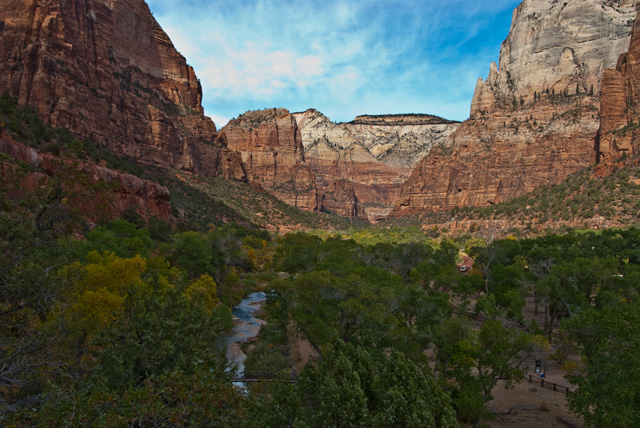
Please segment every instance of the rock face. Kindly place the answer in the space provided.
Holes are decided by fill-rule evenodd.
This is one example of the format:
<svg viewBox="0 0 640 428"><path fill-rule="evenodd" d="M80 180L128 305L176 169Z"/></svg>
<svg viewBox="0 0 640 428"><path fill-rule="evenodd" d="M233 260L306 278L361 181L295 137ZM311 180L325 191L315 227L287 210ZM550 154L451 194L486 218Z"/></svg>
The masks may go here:
<svg viewBox="0 0 640 428"><path fill-rule="evenodd" d="M559 1L547 0L526 0L515 10L510 34L502 45L499 70L493 63L487 81L479 80L472 103L470 119L462 124L451 137L448 149L434 150L419 163L405 184L392 212L394 216L443 211L465 206L484 206L508 200L542 185L560 182L578 170L595 162L594 150L598 128L600 83L604 69L615 65L618 56L628 48L636 1L578 0Z"/></svg>
<svg viewBox="0 0 640 428"><path fill-rule="evenodd" d="M21 187L27 192L34 190L42 185L42 178L49 176L69 176L68 180L62 179L63 186L71 187L66 189L70 195L77 194L84 195L85 199L69 197L69 203L86 214L92 220L102 217L113 218L120 217L126 210L133 208L144 218L155 216L167 220L171 220L171 208L169 202L169 192L167 188L148 180L144 180L130 174L123 173L88 162L64 159L48 153L42 154L33 149L15 141L0 131L0 152L7 154L11 158L40 169L29 173L22 178ZM1 175L4 180L11 169L11 164L3 162L0 166Z"/></svg>
<svg viewBox="0 0 640 428"><path fill-rule="evenodd" d="M423 114L409 114L405 115L357 116L354 121L340 125L382 163L393 168L404 169L408 168L413 169L422 158L427 155L432 147L445 145L448 139L459 126L459 122L447 120L436 116Z"/></svg>
<svg viewBox="0 0 640 428"><path fill-rule="evenodd" d="M144 0L3 0L0 5L0 91L7 91L21 102L34 106L39 115L55 127L68 127L77 134L106 146L114 153L136 159L143 163L176 168L203 174L240 179L245 178L239 155L216 143L216 129L214 123L203 115L201 104L202 90L193 70L175 49L168 37L156 22Z"/></svg>
<svg viewBox="0 0 640 428"><path fill-rule="evenodd" d="M630 26L635 16L636 0L525 0L514 10L511 31L500 50L500 69L493 62L487 81L478 80L470 114L473 118L496 107L509 107L515 98L518 104L521 96L525 102L533 100L535 94L549 90L559 94L566 89L570 92L599 93L602 76L605 69L615 65L619 55L626 50L629 44Z"/></svg>
<svg viewBox="0 0 640 428"><path fill-rule="evenodd" d="M615 69L605 70L603 78L600 117L600 127L598 137L597 160L601 162L618 159L623 153L633 157L640 152L640 134L637 129L640 121L640 20L636 19L628 53L622 54Z"/></svg>
<svg viewBox="0 0 640 428"><path fill-rule="evenodd" d="M392 210L394 201L399 196L402 184L409 176L415 165L434 145L443 144L459 124L429 115L360 116L350 123L335 123L318 111L311 109L294 115L301 129L306 159L315 175L321 203L321 210L358 216L374 221L384 217Z"/></svg>
<svg viewBox="0 0 640 428"><path fill-rule="evenodd" d="M325 212L334 213L342 216L351 217L365 217L365 213L364 208L357 198L352 184L344 179L340 179L331 183L321 196L321 207Z"/></svg>
<svg viewBox="0 0 640 428"><path fill-rule="evenodd" d="M304 150L301 135L295 119L286 109L269 109L248 112L229 122L220 132L220 141L229 148L240 153L242 158L249 181L260 185L270 193L287 203L305 210L314 211L318 210L318 197L314 175L305 162Z"/></svg>

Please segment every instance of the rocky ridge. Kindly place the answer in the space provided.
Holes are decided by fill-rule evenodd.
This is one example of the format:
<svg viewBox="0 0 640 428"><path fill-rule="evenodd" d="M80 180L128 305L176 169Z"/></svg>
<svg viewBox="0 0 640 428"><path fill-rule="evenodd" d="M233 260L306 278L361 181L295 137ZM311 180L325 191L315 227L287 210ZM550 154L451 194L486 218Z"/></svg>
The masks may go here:
<svg viewBox="0 0 640 428"><path fill-rule="evenodd" d="M636 151L636 49L617 59L626 49L638 0L526 0L514 11L512 29L501 50L500 68L493 63L487 80L478 80L469 120L460 125L429 115L360 116L350 123L334 123L315 110L292 114L282 108L248 113L233 121L218 134L214 123L202 114L202 90L194 72L153 18L144 0L6 0L0 7L0 89L31 105L52 125L69 127L77 135L92 139L117 154L147 164L179 169L193 174L250 181L289 204L309 211L320 210L375 220L385 217L392 209L395 216L467 206L482 206L508 200L542 185L556 183L600 158ZM604 73L600 114L600 85L603 69L617 65L617 69Z"/></svg>
<svg viewBox="0 0 640 428"><path fill-rule="evenodd" d="M65 193L69 195L84 195L84 198L69 196L69 203L86 214L88 219L93 220L100 218L120 218L127 210L134 208L145 220L153 216L166 220L171 220L171 207L169 201L169 189L151 181L142 179L133 175L113 170L90 162L62 158L48 153L43 154L14 140L0 129L0 152L7 154L9 159L31 166L33 170L21 175L20 186L23 191L30 192L46 184L49 177L69 176L66 180L61 180L62 185L68 188ZM6 180L14 168L10 162L0 162L0 176Z"/></svg>
<svg viewBox="0 0 640 428"><path fill-rule="evenodd" d="M573 173L595 162L595 144L599 121L599 83L605 68L615 65L618 56L628 47L633 19L638 1L572 0L561 2L550 0L536 1L526 0L515 10L511 30L501 49L500 68L493 64L487 81L479 80L472 103L470 119L463 123L450 138L448 149L434 150L421 161L405 183L391 215L396 216L444 211L463 206L485 206L508 200L541 186L560 182ZM541 60L542 67L534 65Z"/></svg>
<svg viewBox="0 0 640 428"><path fill-rule="evenodd" d="M615 65L619 55L628 49L631 29L638 0L525 0L514 10L511 29L500 50L500 68L493 62L486 82L479 78L471 108L471 119L494 109L509 107L513 102L520 103L520 97L526 102L533 100L536 95L548 90L560 95L565 91L598 94L604 70Z"/></svg>

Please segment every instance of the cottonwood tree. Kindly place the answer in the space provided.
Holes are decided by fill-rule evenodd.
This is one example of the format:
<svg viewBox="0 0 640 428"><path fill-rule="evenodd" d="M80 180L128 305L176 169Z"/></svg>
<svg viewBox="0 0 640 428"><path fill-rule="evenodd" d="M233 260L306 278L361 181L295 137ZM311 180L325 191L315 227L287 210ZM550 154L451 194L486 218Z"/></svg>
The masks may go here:
<svg viewBox="0 0 640 428"><path fill-rule="evenodd" d="M456 345L457 353L451 357L451 369L448 375L456 379L458 386L453 394L454 403L461 416L468 421L476 423L487 416L485 406L493 398L492 391L500 381L504 382L504 387L509 388L522 381L527 369L522 364L533 347L533 337L519 330L506 328L497 320L486 320L479 331L471 333Z"/></svg>
<svg viewBox="0 0 640 428"><path fill-rule="evenodd" d="M583 416L587 425L598 428L611 427L630 428L640 426L640 334L637 329L640 324L640 305L637 301L631 304L621 302L615 305L598 308L589 308L569 319L563 321L562 327L581 348L582 364L566 378L578 387L576 392L567 397L571 411Z"/></svg>

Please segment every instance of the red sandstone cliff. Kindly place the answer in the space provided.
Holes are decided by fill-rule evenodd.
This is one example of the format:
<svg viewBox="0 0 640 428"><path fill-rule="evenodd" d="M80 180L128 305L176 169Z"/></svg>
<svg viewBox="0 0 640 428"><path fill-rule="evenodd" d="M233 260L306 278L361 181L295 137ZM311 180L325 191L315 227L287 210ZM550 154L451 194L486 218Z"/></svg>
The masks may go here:
<svg viewBox="0 0 640 428"><path fill-rule="evenodd" d="M305 161L301 135L294 117L286 109L269 109L248 112L229 122L220 132L220 140L229 148L241 153L249 181L259 184L267 191L288 204L309 211L318 211L318 197L314 175Z"/></svg>
<svg viewBox="0 0 640 428"><path fill-rule="evenodd" d="M39 115L55 127L66 126L82 137L89 138L107 147L115 153L136 159L140 162L229 178L244 179L245 175L239 155L223 146L216 145L216 129L214 123L203 115L201 104L202 90L193 70L175 49L168 37L156 22L144 0L3 0L0 4L0 91L7 90L21 102L34 106Z"/></svg>
<svg viewBox="0 0 640 428"><path fill-rule="evenodd" d="M110 218L120 217L128 209L133 208L145 219L154 216L167 220L171 219L171 209L169 201L169 192L167 188L148 180L144 180L130 174L123 173L88 162L61 158L48 153L42 154L33 149L15 141L0 130L0 152L6 154L12 159L34 166L34 171L20 175L20 186L23 191L32 191L41 186L45 185L50 176L67 177L59 180L66 193L73 196L68 197L69 203L86 215L87 219ZM0 176L6 180L14 168L10 163L2 162L0 166Z"/></svg>
<svg viewBox="0 0 640 428"><path fill-rule="evenodd" d="M630 27L638 1L572 0L557 2L550 0L525 0L514 12L511 32L501 48L500 69L493 63L487 81L479 80L471 107L471 118L463 123L450 138L450 149L433 151L421 161L406 182L392 212L394 216L443 211L465 206L484 206L508 200L542 185L558 183L577 171L595 162L595 146L598 127L600 79L605 68L613 66L619 54L627 49L631 31Z"/></svg>
<svg viewBox="0 0 640 428"><path fill-rule="evenodd" d="M639 13L635 23L632 37L628 52L621 55L615 69L606 70L603 77L600 116L600 125L597 151L598 161L614 160L625 154L632 156L637 155L640 149L640 134L637 129L640 122L640 26Z"/></svg>
<svg viewBox="0 0 640 428"><path fill-rule="evenodd" d="M364 207L359 201L354 190L353 184L345 179L339 179L329 184L329 185L322 194L320 204L323 211L347 217L356 217L365 218L366 216Z"/></svg>
<svg viewBox="0 0 640 428"><path fill-rule="evenodd" d="M466 206L484 206L506 201L549 183L559 183L578 170L591 164L591 158L597 126L593 121L597 114L597 102L585 96L579 96L566 105L555 105L547 99L513 112L497 113L478 119L465 121L456 132L450 151L434 150L420 162L403 187L401 196L397 201L392 215L418 214L424 212L438 212Z"/></svg>

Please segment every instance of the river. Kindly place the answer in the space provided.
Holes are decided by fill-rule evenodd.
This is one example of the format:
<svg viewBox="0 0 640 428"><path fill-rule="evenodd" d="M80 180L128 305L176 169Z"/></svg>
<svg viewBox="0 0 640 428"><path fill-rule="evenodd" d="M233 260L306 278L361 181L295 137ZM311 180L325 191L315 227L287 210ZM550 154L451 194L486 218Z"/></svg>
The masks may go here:
<svg viewBox="0 0 640 428"><path fill-rule="evenodd" d="M256 312L260 309L266 300L266 296L264 292L257 292L251 294L245 298L236 306L232 310L234 317L233 321L234 325L231 331L224 337L219 345L220 349L226 346L226 356L227 360L230 364L232 370L236 370L239 374L244 372L244 362L247 357L239 346L248 339L255 337L259 332L261 325L265 324L265 321L255 317Z"/></svg>

